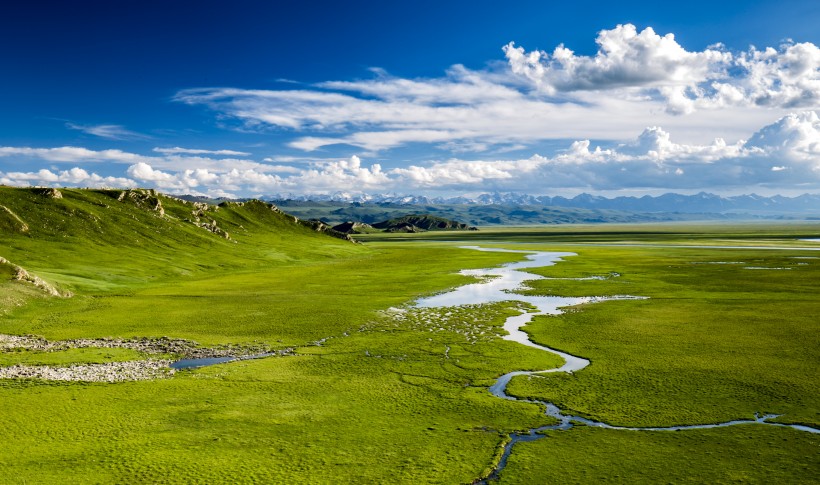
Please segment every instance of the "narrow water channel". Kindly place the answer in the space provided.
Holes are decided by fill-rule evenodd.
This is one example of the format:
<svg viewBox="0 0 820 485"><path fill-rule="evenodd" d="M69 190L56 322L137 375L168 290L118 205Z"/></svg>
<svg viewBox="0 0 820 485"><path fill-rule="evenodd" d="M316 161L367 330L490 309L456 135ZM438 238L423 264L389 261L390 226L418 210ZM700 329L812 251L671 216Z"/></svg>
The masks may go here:
<svg viewBox="0 0 820 485"><path fill-rule="evenodd" d="M812 433L820 433L820 430L806 426L776 423L770 421L779 415L756 415L754 420L736 420L715 424L663 427L621 427L565 413L551 402L519 399L506 394L506 387L514 376L561 372L572 373L583 369L590 364L589 360L534 343L521 328L530 322L534 316L561 314L560 308L574 305L620 299L642 299L636 296L592 297L570 298L566 297L521 295L514 292L523 288L524 282L545 278L521 270L553 265L563 257L575 255L570 253L535 251L524 251L468 246L462 248L484 251L521 253L526 255L525 260L495 268L462 271L461 274L478 277L481 281L459 287L449 292L418 300L415 306L427 308L489 303L504 301L519 301L531 305L536 310L512 316L505 321L504 328L508 333L504 338L563 357L565 363L561 367L537 371L514 371L500 376L489 389L490 393L499 398L544 405L546 415L558 419L558 424L531 429L526 432L511 434L498 465L488 477L475 483L485 483L498 479L517 443L537 440L544 437L543 431L572 428L576 424L609 429L639 431L658 431L662 432L713 428L752 424L759 424L791 428Z"/></svg>

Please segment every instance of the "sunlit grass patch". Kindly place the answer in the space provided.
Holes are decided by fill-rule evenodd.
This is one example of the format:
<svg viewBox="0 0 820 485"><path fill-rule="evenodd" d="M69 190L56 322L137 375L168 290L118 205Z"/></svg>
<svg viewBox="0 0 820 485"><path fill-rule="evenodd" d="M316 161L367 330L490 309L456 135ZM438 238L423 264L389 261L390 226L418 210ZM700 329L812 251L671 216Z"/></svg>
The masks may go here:
<svg viewBox="0 0 820 485"><path fill-rule="evenodd" d="M165 358L169 356L154 354L145 354L131 349L111 348L75 348L55 351L11 350L0 351L0 366L23 365L29 365L42 366L46 365L55 366L61 366L69 364L86 364L140 360L148 358Z"/></svg>

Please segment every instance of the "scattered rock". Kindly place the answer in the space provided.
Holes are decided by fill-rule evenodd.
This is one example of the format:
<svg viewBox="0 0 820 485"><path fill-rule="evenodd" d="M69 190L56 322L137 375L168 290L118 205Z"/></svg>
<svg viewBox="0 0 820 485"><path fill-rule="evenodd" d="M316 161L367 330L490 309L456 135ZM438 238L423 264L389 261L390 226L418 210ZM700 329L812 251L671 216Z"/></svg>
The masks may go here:
<svg viewBox="0 0 820 485"><path fill-rule="evenodd" d="M222 229L218 227L217 222L213 218L210 222L200 223L194 223L197 225L205 229L226 239L231 240L229 233Z"/></svg>
<svg viewBox="0 0 820 485"><path fill-rule="evenodd" d="M170 368L171 360L141 360L139 361L113 362L102 364L86 364L63 367L18 365L7 367L0 367L0 378L11 379L39 379L57 381L114 382L146 380L169 377L174 374L174 370Z"/></svg>
<svg viewBox="0 0 820 485"><path fill-rule="evenodd" d="M194 359L218 357L232 357L238 360L257 358L261 356L283 356L295 354L295 348L291 347L272 351L267 345L226 345L209 348L199 347L196 342L182 339L161 338L115 339L110 338L94 339L78 339L59 341L50 341L38 336L19 336L0 334L0 352L23 350L46 352L60 351L75 348L123 348L150 354L172 354L187 359ZM170 377L175 371L169 367L173 361L168 359L146 359L133 361L98 364L81 364L64 367L16 365L0 368L0 379L24 378L66 381L111 382L142 380Z"/></svg>
<svg viewBox="0 0 820 485"><path fill-rule="evenodd" d="M153 189L131 189L122 191L116 199L121 202L129 201L135 204L137 207L157 212L161 218L164 216L165 212L157 192Z"/></svg>
<svg viewBox="0 0 820 485"><path fill-rule="evenodd" d="M29 228L28 224L24 222L21 218L10 209L4 205L0 205L0 215L5 213L15 229L20 232L28 232Z"/></svg>
<svg viewBox="0 0 820 485"><path fill-rule="evenodd" d="M54 199L62 199L63 197L62 193L58 189L54 188L46 187L39 187L31 189L32 193Z"/></svg>

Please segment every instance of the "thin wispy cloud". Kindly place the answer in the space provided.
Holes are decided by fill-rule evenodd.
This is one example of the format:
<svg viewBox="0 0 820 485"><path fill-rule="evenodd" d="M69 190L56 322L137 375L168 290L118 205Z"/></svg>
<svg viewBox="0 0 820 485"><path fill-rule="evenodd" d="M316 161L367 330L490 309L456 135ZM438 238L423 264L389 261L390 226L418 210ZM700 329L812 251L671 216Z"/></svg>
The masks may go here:
<svg viewBox="0 0 820 485"><path fill-rule="evenodd" d="M70 122L67 122L65 126L70 129L79 131L94 136L111 140L143 140L150 139L150 136L127 129L120 125L100 124L102 125L82 125Z"/></svg>
<svg viewBox="0 0 820 485"><path fill-rule="evenodd" d="M170 154L184 154L207 155L239 156L250 156L252 153L230 150L224 149L218 150L194 149L177 147L167 148L156 147L152 150L157 153Z"/></svg>

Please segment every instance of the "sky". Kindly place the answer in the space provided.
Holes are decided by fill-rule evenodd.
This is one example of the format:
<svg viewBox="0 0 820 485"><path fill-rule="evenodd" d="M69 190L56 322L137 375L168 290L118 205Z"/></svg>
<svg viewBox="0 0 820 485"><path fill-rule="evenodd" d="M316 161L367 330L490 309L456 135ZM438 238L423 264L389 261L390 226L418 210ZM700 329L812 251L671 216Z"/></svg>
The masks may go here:
<svg viewBox="0 0 820 485"><path fill-rule="evenodd" d="M539 195L696 193L786 195L820 192L820 2L814 0L646 2L459 1L233 2L118 1L50 2L31 1L5 5L0 33L0 184L18 186L147 187L170 193L230 197L345 194L466 195L499 191Z"/></svg>

